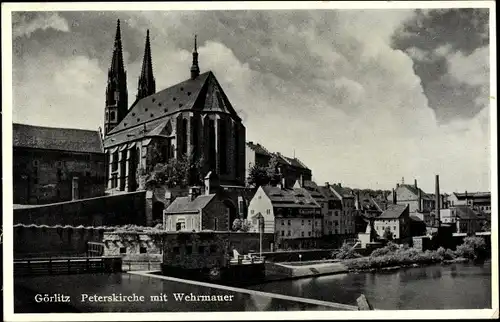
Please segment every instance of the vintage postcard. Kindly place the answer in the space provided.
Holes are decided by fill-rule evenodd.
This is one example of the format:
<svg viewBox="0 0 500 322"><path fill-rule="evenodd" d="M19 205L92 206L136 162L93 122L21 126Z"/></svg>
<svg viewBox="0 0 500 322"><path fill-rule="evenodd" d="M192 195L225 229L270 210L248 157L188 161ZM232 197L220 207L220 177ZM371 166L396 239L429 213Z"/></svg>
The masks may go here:
<svg viewBox="0 0 500 322"><path fill-rule="evenodd" d="M498 318L498 194L497 171L496 17L494 1L424 2L258 2L76 3L2 4L3 209L4 317L6 321L178 320L465 318Z"/></svg>

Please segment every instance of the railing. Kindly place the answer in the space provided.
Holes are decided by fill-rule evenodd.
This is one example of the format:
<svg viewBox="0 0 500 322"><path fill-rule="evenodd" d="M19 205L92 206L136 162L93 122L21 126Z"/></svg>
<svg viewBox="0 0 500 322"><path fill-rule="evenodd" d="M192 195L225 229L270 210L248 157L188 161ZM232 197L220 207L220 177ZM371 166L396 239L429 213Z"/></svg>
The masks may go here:
<svg viewBox="0 0 500 322"><path fill-rule="evenodd" d="M98 257L103 256L104 252L105 245L104 243L96 242L87 242L87 255L90 257Z"/></svg>
<svg viewBox="0 0 500 322"><path fill-rule="evenodd" d="M145 270L149 270L147 271L156 270L160 270L161 268L161 261L151 261L129 260L124 260L122 266L124 271Z"/></svg>
<svg viewBox="0 0 500 322"><path fill-rule="evenodd" d="M14 259L14 275L51 275L74 274L88 273L105 272L111 273L121 271L121 257L51 257L47 258L34 258Z"/></svg>
<svg viewBox="0 0 500 322"><path fill-rule="evenodd" d="M236 257L231 258L230 263L232 265L242 265L257 264L261 264L265 263L265 258L263 257L256 256L242 255L238 255L237 259Z"/></svg>

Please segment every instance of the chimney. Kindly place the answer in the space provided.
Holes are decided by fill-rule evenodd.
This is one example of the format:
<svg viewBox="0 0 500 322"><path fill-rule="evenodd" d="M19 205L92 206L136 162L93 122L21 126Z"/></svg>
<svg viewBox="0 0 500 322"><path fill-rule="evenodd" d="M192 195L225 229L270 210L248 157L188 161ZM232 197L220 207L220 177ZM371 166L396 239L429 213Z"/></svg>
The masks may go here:
<svg viewBox="0 0 500 322"><path fill-rule="evenodd" d="M417 188L418 188L417 184L417 180L415 178L414 183L414 187Z"/></svg>
<svg viewBox="0 0 500 322"><path fill-rule="evenodd" d="M329 188L330 186L329 182L325 182L325 184L324 184L326 188Z"/></svg>
<svg viewBox="0 0 500 322"><path fill-rule="evenodd" d="M284 189L286 188L286 181L285 177L282 177L281 180L281 188Z"/></svg>
<svg viewBox="0 0 500 322"><path fill-rule="evenodd" d="M171 192L172 191L167 190L165 194L165 209L171 204L173 200L173 196Z"/></svg>
<svg viewBox="0 0 500 322"><path fill-rule="evenodd" d="M440 198L439 179L439 175L436 175L435 184L435 204L436 214L438 222L438 228L440 228Z"/></svg>
<svg viewBox="0 0 500 322"><path fill-rule="evenodd" d="M395 189L392 189L393 204L397 204L397 193Z"/></svg>
<svg viewBox="0 0 500 322"><path fill-rule="evenodd" d="M72 200L76 200L79 199L79 178L77 177L73 177L72 180Z"/></svg>
<svg viewBox="0 0 500 322"><path fill-rule="evenodd" d="M399 188L399 183L398 184L397 182L396 187Z"/></svg>
<svg viewBox="0 0 500 322"><path fill-rule="evenodd" d="M304 180L303 175L300 175L300 179L299 177L300 182L300 186L303 187L304 187Z"/></svg>
<svg viewBox="0 0 500 322"><path fill-rule="evenodd" d="M341 188L342 187L340 182L339 184L338 182L338 187Z"/></svg>
<svg viewBox="0 0 500 322"><path fill-rule="evenodd" d="M189 190L188 197L190 201L193 201L196 197L195 191L193 190L196 190L192 187L190 187Z"/></svg>

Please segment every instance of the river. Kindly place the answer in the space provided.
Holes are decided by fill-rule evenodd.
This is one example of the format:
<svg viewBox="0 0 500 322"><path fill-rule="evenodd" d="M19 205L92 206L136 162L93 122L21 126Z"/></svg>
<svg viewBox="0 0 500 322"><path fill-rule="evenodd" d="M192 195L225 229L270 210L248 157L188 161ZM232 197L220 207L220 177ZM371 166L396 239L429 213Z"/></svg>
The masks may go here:
<svg viewBox="0 0 500 322"><path fill-rule="evenodd" d="M389 310L422 309L476 309L491 308L491 262L487 261L483 265L462 263L401 269L392 271L355 273L344 274L275 282L248 287L260 291L277 292L288 295L300 296L341 303L352 304L360 294L364 294L370 302L376 309Z"/></svg>
<svg viewBox="0 0 500 322"><path fill-rule="evenodd" d="M41 312L130 312L255 311L324 310L333 310L329 308L265 296L248 294L242 292L226 291L205 286L192 285L151 277L125 273L121 274L91 274L56 276L15 277L15 313ZM364 294L375 308L380 310L413 309L470 309L491 308L491 261L481 265L463 264L440 265L373 273L352 273L274 282L251 286L246 288L265 292L354 305L359 294ZM82 294L109 295L113 293L121 293L127 295L134 293L145 296L145 302L127 303L96 303L82 300ZM176 302L171 295L177 292L200 294L231 295L235 298L230 302ZM71 297L71 303L67 306L48 307L34 302L33 295L37 293L65 294ZM151 295L168 294L169 302L158 302L149 300Z"/></svg>

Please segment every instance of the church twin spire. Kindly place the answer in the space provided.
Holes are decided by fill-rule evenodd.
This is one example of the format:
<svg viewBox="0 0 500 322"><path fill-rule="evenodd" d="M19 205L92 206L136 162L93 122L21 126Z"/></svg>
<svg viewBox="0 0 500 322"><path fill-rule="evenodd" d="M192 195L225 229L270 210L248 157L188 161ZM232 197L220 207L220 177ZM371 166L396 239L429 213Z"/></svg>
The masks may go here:
<svg viewBox="0 0 500 322"><path fill-rule="evenodd" d="M106 91L105 125L104 130L104 136L122 121L128 111L128 104L127 81L126 73L124 65L122 43L121 36L120 21L118 18L111 66L108 71L108 79ZM147 30L146 40L141 74L138 81L138 88L136 102L141 99L155 93L156 89L155 79L153 73L151 48L149 30ZM197 37L195 34L192 66L190 70L191 74L191 79L194 79L200 75L200 70L198 64Z"/></svg>
<svg viewBox="0 0 500 322"><path fill-rule="evenodd" d="M153 75L152 58L150 44L149 30L147 30L146 42L141 73L138 83L138 87L137 100L153 94L156 92L155 79Z"/></svg>

